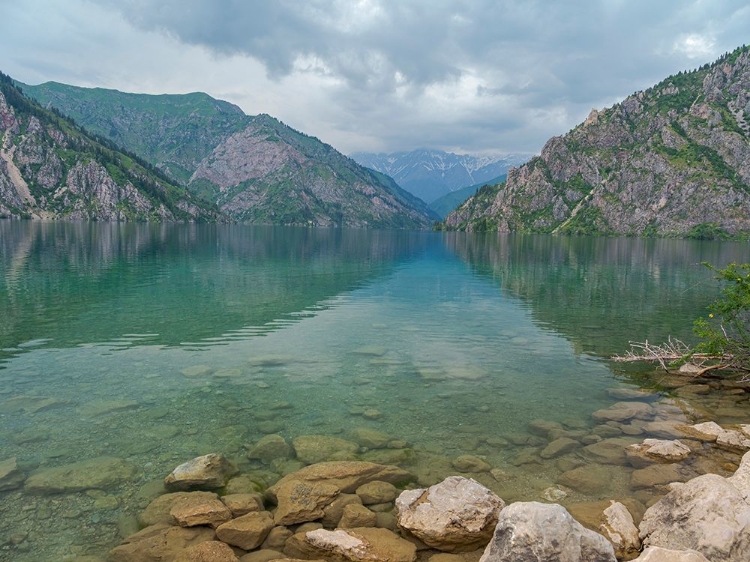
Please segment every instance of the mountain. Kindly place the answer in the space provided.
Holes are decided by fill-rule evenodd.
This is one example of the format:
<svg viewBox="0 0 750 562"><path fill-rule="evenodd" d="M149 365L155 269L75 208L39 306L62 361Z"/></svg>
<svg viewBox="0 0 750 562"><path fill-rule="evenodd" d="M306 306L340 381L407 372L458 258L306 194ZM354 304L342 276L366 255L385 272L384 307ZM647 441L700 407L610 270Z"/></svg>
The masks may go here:
<svg viewBox="0 0 750 562"><path fill-rule="evenodd" d="M525 165L510 171L505 184L481 190L446 218L444 225L447 229L545 232L653 236L725 237L750 235L750 50L744 46L701 68L672 76L653 87L630 96L607 110L593 110L584 122L565 135L548 140L541 153Z"/></svg>
<svg viewBox="0 0 750 562"><path fill-rule="evenodd" d="M23 85L24 90L41 103L70 116L87 128L138 155L199 196L215 204L232 220L273 224L374 227L426 228L439 217L421 201L402 189L389 178L365 168L315 138L296 131L268 115L248 116L238 107L201 93L181 95L155 95L123 93L115 90L82 88L51 82L36 86Z"/></svg>
<svg viewBox="0 0 750 562"><path fill-rule="evenodd" d="M508 174L503 174L495 178L473 185L461 188L447 194L435 200L429 204L429 207L443 219L453 210L465 201L470 197L476 194L479 189L485 185L495 185L506 180Z"/></svg>
<svg viewBox="0 0 750 562"><path fill-rule="evenodd" d="M83 220L215 221L222 217L219 212L172 181L135 155L124 153L107 140L93 137L71 120L41 106L23 94L10 77L0 73L0 134L2 141L0 152L0 216L9 217L64 218Z"/></svg>
<svg viewBox="0 0 750 562"><path fill-rule="evenodd" d="M370 168L393 177L401 187L429 203L449 193L461 188L486 182L527 161L531 155L512 154L489 157L477 157L469 155L460 155L436 150L421 149L410 152L382 153L377 154L361 152L354 153L350 156L359 163Z"/></svg>

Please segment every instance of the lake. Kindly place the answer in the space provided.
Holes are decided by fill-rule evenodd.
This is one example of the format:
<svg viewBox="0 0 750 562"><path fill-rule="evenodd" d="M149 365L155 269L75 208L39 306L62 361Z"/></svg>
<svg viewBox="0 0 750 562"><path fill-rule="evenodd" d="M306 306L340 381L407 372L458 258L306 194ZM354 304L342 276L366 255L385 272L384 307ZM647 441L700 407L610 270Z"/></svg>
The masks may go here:
<svg viewBox="0 0 750 562"><path fill-rule="evenodd" d="M601 499L632 498L646 506L663 491L658 474L636 475L621 450L629 443L670 433L671 424L700 421L739 422L750 412L750 393L719 382L689 386L648 366L615 364L608 358L627 349L629 340L660 342L671 336L691 341L692 322L719 293L706 263L750 262L748 244L721 242L208 225L159 225L0 221L0 462L14 457L26 476L100 457L126 462L135 469L91 491L15 488L0 492L0 560L64 560L66 556L103 555L135 527L134 518L159 491L159 483L178 463L214 451L230 457L257 485L267 485L302 465L297 459L249 460L245 451L265 435L335 437L346 441L333 456L398 464L414 473L421 485L432 485L451 473L469 476L498 492L506 501L550 499L570 506ZM685 478L709 471L727 474L740 457L695 443L696 454L678 467ZM622 401L648 404L649 416L621 422L598 413ZM562 452L546 448L560 436L576 442ZM579 467L586 469L586 483L575 480Z"/></svg>

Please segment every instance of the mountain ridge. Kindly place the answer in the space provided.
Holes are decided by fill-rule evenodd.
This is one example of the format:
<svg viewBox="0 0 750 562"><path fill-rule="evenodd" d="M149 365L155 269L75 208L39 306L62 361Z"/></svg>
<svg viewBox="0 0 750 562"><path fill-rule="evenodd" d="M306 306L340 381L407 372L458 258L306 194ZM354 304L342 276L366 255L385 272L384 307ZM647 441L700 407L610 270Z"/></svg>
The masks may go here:
<svg viewBox="0 0 750 562"><path fill-rule="evenodd" d="M216 209L200 200L134 155L123 152L107 140L92 136L72 120L55 111L43 108L36 102L25 96L10 77L0 73L0 134L3 138L0 153L0 216L52 219L65 218L81 220L216 221L222 218Z"/></svg>
<svg viewBox="0 0 750 562"><path fill-rule="evenodd" d="M388 178L374 174L316 138L297 131L268 115L247 116L239 107L202 93L153 95L124 93L116 90L84 88L49 82L38 86L23 86L30 95L45 105L70 115L95 132L137 154L204 199L218 206L231 220L270 224L372 227L427 228L439 217L422 202L404 191Z"/></svg>
<svg viewBox="0 0 750 562"><path fill-rule="evenodd" d="M668 77L653 87L634 94L610 108L592 111L587 119L565 135L551 138L537 157L521 167L509 171L506 183L481 190L448 216L441 227L451 230L479 230L651 236L740 237L750 235L750 52L743 46L700 68Z"/></svg>

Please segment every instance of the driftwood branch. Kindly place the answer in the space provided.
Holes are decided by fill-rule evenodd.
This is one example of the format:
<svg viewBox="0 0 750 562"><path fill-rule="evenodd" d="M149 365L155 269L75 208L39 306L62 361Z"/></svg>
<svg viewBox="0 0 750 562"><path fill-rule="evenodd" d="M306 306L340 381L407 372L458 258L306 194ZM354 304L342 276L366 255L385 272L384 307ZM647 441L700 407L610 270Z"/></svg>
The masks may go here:
<svg viewBox="0 0 750 562"><path fill-rule="evenodd" d="M695 377L699 377L711 371L735 369L738 367L733 364L734 357L730 355L714 356L696 353L685 342L670 337L667 342L660 344L652 344L647 341L643 342L630 342L630 349L623 355L616 355L611 359L617 362L649 362L658 363L660 367L669 373ZM672 368L677 361L681 363L678 369Z"/></svg>

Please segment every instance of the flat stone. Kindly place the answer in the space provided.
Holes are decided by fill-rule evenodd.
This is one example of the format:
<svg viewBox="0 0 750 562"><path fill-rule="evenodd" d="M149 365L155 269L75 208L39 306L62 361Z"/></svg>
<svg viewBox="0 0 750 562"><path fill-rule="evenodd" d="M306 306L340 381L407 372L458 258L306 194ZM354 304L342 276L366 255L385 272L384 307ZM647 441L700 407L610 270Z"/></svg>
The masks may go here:
<svg viewBox="0 0 750 562"><path fill-rule="evenodd" d="M581 443L576 440L564 437L562 437L554 440L540 452L540 456L545 459L549 459L558 457L573 451L581 447Z"/></svg>
<svg viewBox="0 0 750 562"><path fill-rule="evenodd" d="M534 502L518 502L510 505L501 511L494 533L479 562L617 562L612 545L601 535L582 526L560 505Z"/></svg>
<svg viewBox="0 0 750 562"><path fill-rule="evenodd" d="M648 420L652 419L655 414L654 408L650 405L643 402L625 401L616 403L608 408L599 410L593 413L592 417L597 420L608 420L622 422L633 419Z"/></svg>
<svg viewBox="0 0 750 562"><path fill-rule="evenodd" d="M242 549L247 551L252 550L260 546L274 527L274 518L269 512L261 511L246 514L224 523L217 528L216 533L218 538L222 541L228 544Z"/></svg>
<svg viewBox="0 0 750 562"><path fill-rule="evenodd" d="M207 365L194 365L181 370L180 373L186 377L191 378L207 375L213 371L213 368Z"/></svg>
<svg viewBox="0 0 750 562"><path fill-rule="evenodd" d="M702 441L711 442L715 442L718 437L724 430L720 425L715 422L711 421L692 425L682 425L678 427L683 431L683 433L689 436L694 437Z"/></svg>
<svg viewBox="0 0 750 562"><path fill-rule="evenodd" d="M657 398L658 394L646 390L631 388L611 388L607 390L607 394L611 397L620 400L630 401L635 400L649 400Z"/></svg>
<svg viewBox="0 0 750 562"><path fill-rule="evenodd" d="M94 417L110 413L118 412L137 409L139 406L138 402L131 400L99 400L90 402L77 409L78 413L85 417Z"/></svg>
<svg viewBox="0 0 750 562"><path fill-rule="evenodd" d="M643 425L643 429L646 434L659 438L668 439L676 439L684 436L684 432L680 428L684 426L684 424L676 420L654 420Z"/></svg>
<svg viewBox="0 0 750 562"><path fill-rule="evenodd" d="M271 562L269 561L285 558L285 555L280 550L266 549L262 549L245 554L240 558L240 562Z"/></svg>
<svg viewBox="0 0 750 562"><path fill-rule="evenodd" d="M203 500L193 497L177 501L170 510L170 514L176 524L182 527L192 527L202 525L207 525L214 528L231 519L232 513L220 499L205 499Z"/></svg>
<svg viewBox="0 0 750 562"><path fill-rule="evenodd" d="M626 455L625 451L626 447L637 441L635 439L628 437L615 438L605 439L600 442L585 446L582 450L584 455L599 463L616 465L620 466L626 463Z"/></svg>
<svg viewBox="0 0 750 562"><path fill-rule="evenodd" d="M528 427L529 431L533 433L541 436L546 437L550 431L563 429L563 425L558 422L548 420L540 419L536 419L529 422Z"/></svg>
<svg viewBox="0 0 750 562"><path fill-rule="evenodd" d="M221 455L215 454L210 454L197 457L178 466L165 478L164 483L167 489L171 491L182 491L194 489L216 489L224 487L230 477L238 472L234 465Z"/></svg>
<svg viewBox="0 0 750 562"><path fill-rule="evenodd" d="M486 544L492 534L499 513L505 505L502 499L488 489L473 480L455 476L451 476L428 489L419 489L403 491L396 501L398 526L408 531L429 546L447 552L464 552L476 549Z"/></svg>
<svg viewBox="0 0 750 562"><path fill-rule="evenodd" d="M55 467L37 470L29 476L25 482L24 488L27 492L36 493L65 493L96 489L109 490L133 478L136 473L136 467L131 463L122 459L111 457L99 457L91 459Z"/></svg>
<svg viewBox="0 0 750 562"><path fill-rule="evenodd" d="M320 435L306 435L293 439L293 446L297 457L300 461L311 464L318 463L329 460L337 454L343 453L352 455L358 451L359 445L356 443L335 437Z"/></svg>
<svg viewBox="0 0 750 562"><path fill-rule="evenodd" d="M0 461L0 491L5 491L15 489L21 487L25 479L24 473L18 468L16 456L2 461Z"/></svg>

